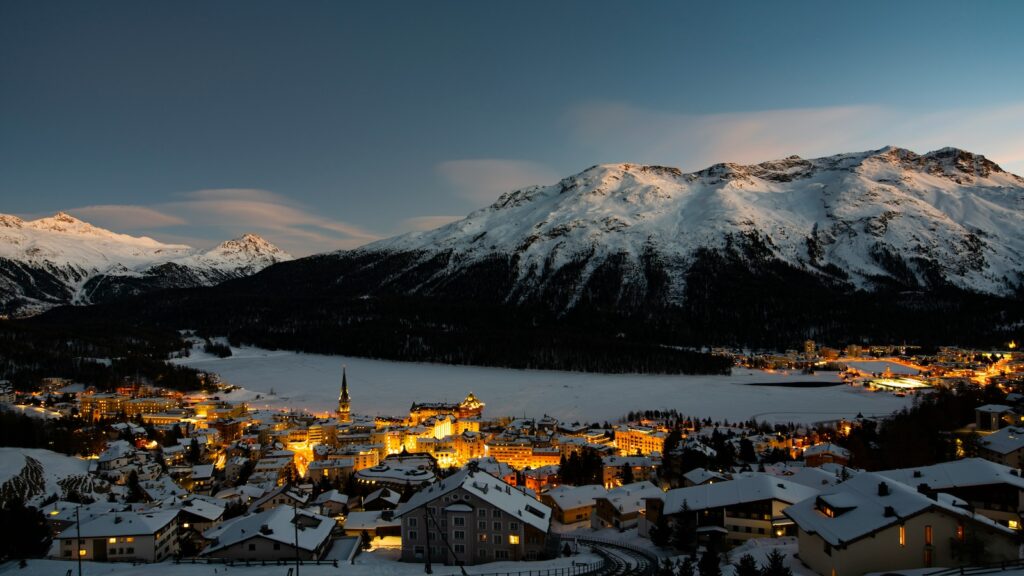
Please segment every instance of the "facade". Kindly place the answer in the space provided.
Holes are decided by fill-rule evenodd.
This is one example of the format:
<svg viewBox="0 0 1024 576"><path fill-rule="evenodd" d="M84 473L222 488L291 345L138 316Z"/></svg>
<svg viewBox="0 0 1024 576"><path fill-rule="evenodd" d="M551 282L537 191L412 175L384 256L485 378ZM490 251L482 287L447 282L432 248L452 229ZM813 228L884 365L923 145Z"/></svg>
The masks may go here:
<svg viewBox="0 0 1024 576"><path fill-rule="evenodd" d="M653 452L660 453L663 449L666 436L665 433L651 428L635 426L622 426L615 429L615 443L620 455L627 456L638 455L649 455Z"/></svg>
<svg viewBox="0 0 1024 576"><path fill-rule="evenodd" d="M80 529L73 525L61 532L55 539L51 555L64 560L80 559L86 561L109 562L117 561L132 562L159 562L177 553L179 549L177 525L178 510L167 510L150 513L116 512L98 515L89 520L82 520Z"/></svg>
<svg viewBox="0 0 1024 576"><path fill-rule="evenodd" d="M563 485L548 491L541 496L541 502L551 507L555 519L562 524L570 524L578 522L589 521L593 512L598 497L605 496L607 492L603 486L597 485L571 486Z"/></svg>
<svg viewBox="0 0 1024 576"><path fill-rule="evenodd" d="M622 531L638 525L640 517L646 506L645 499L650 498L660 497L664 494L661 489L650 482L644 481L623 486L609 491L604 495L596 497L594 512L591 516L591 526L595 528L614 527Z"/></svg>
<svg viewBox="0 0 1024 576"><path fill-rule="evenodd" d="M472 468L468 468L437 482L417 493L395 511L395 518L402 520L402 561L473 565L498 560L514 561L539 559L552 552L548 549L551 515L550 508L495 477Z"/></svg>

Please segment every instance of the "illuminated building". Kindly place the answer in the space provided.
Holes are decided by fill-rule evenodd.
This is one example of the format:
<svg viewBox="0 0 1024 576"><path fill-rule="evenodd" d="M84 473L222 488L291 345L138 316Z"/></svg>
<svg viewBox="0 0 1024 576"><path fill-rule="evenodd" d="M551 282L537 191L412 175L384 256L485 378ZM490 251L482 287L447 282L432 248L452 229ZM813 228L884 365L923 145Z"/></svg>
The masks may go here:
<svg viewBox="0 0 1024 576"><path fill-rule="evenodd" d="M351 401L348 388L346 370L343 365L343 375L338 404L337 415L340 422L346 423L351 422Z"/></svg>
<svg viewBox="0 0 1024 576"><path fill-rule="evenodd" d="M662 452L666 435L662 432L646 427L620 426L615 429L615 442L620 454L624 456L639 455L648 455L653 452Z"/></svg>

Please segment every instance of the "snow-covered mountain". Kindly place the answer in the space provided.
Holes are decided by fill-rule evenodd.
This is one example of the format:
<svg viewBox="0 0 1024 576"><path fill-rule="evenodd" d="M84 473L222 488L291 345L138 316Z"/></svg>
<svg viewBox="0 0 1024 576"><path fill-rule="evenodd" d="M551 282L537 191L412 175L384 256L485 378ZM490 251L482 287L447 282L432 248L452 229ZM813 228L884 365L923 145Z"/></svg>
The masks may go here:
<svg viewBox="0 0 1024 576"><path fill-rule="evenodd" d="M718 164L691 174L667 167L626 164L597 165L551 186L535 186L507 193L495 203L447 226L376 242L338 257L360 261L370 268L389 262L376 281L397 291L427 295L447 292L448 286L473 284L472 270L487 269L486 284L500 286L497 296L508 304L545 300L557 292L559 305L569 308L600 291L599 299L610 304L679 304L685 298L688 274L698 259L730 253L747 262L777 261L837 284L870 291L883 286L927 290L943 285L1002 297L1015 292L1024 277L1024 180L979 155L950 147L920 155L894 146L877 150L806 160L795 156L754 165Z"/></svg>
<svg viewBox="0 0 1024 576"><path fill-rule="evenodd" d="M0 313L29 314L62 304L86 304L129 293L138 293L161 288L208 286L230 279L253 274L274 263L291 259L290 255L258 236L250 233L204 252L185 245L162 243L147 237L133 237L99 228L65 213L58 213L53 216L29 221L13 216L0 214Z"/></svg>

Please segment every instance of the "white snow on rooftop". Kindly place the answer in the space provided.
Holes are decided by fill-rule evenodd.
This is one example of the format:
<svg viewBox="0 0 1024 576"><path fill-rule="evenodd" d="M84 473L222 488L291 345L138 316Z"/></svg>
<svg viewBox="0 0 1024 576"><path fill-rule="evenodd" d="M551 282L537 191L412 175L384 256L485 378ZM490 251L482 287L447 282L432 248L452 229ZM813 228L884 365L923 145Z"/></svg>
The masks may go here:
<svg viewBox="0 0 1024 576"><path fill-rule="evenodd" d="M670 490L664 494L664 514L673 514L682 511L685 505L689 510L701 510L767 500L776 500L791 504L815 496L819 493L817 489L763 473L750 473L731 480Z"/></svg>
<svg viewBox="0 0 1024 576"><path fill-rule="evenodd" d="M208 554L254 537L261 537L292 546L297 542L300 549L312 551L321 545L330 535L331 531L335 525L335 521L331 518L300 509L296 509L290 506L283 505L266 511L229 520L205 532L204 537L214 542L201 553ZM297 517L299 527L296 532L295 523Z"/></svg>

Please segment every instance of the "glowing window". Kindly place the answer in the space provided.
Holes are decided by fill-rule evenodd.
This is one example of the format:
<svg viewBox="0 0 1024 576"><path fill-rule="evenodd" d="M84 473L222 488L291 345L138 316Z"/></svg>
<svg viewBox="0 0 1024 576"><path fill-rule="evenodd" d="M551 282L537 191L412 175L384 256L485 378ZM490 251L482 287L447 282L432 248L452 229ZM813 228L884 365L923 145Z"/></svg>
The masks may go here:
<svg viewBox="0 0 1024 576"><path fill-rule="evenodd" d="M520 543L520 538L518 535L510 534L509 537L509 544L516 545Z"/></svg>
<svg viewBox="0 0 1024 576"><path fill-rule="evenodd" d="M110 537L108 540L108 542L112 544L117 542L115 537Z"/></svg>
<svg viewBox="0 0 1024 576"><path fill-rule="evenodd" d="M933 533L931 525L925 525L925 545L932 545L932 537Z"/></svg>
<svg viewBox="0 0 1024 576"><path fill-rule="evenodd" d="M899 528L899 546L903 547L906 546L906 533L905 526L900 525Z"/></svg>

